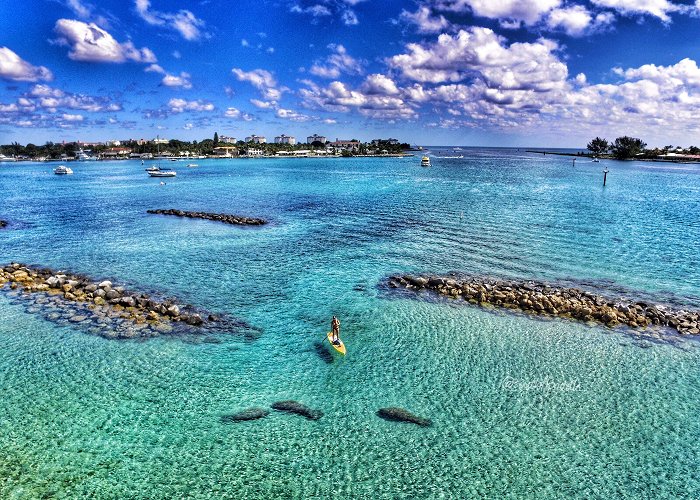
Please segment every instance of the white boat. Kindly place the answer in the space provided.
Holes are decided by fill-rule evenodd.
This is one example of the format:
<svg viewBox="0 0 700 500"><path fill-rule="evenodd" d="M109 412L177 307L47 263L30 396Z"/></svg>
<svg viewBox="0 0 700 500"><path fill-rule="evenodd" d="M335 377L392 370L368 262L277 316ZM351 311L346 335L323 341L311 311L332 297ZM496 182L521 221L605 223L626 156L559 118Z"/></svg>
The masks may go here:
<svg viewBox="0 0 700 500"><path fill-rule="evenodd" d="M596 162L597 163L601 161L597 158L597 157L593 157L592 162Z"/></svg>
<svg viewBox="0 0 700 500"><path fill-rule="evenodd" d="M171 170L163 170L157 169L159 170L150 170L148 171L148 175L152 177L174 177L177 175L175 171Z"/></svg>
<svg viewBox="0 0 700 500"><path fill-rule="evenodd" d="M72 169L63 165L61 165L54 169L54 174L59 175L68 175L73 174L73 173Z"/></svg>
<svg viewBox="0 0 700 500"><path fill-rule="evenodd" d="M430 167L431 165L431 163L429 157L425 156L423 156L421 160L421 166L424 167Z"/></svg>
<svg viewBox="0 0 700 500"><path fill-rule="evenodd" d="M198 167L200 165L193 163L191 163L187 165L187 167L192 168Z"/></svg>
<svg viewBox="0 0 700 500"><path fill-rule="evenodd" d="M155 164L148 168L145 169L149 176L154 177L174 177L178 174L173 170L165 170L161 169L159 164ZM160 144L159 140L159 136L157 136L158 142L157 140L158 147L157 152L157 156L160 157L159 144Z"/></svg>
<svg viewBox="0 0 700 500"><path fill-rule="evenodd" d="M18 160L14 157L10 157L3 155L5 154L0 154L0 162L15 162Z"/></svg>
<svg viewBox="0 0 700 500"><path fill-rule="evenodd" d="M75 153L75 157L77 161L96 161L97 159L96 157L88 155L86 152L81 149L80 149Z"/></svg>

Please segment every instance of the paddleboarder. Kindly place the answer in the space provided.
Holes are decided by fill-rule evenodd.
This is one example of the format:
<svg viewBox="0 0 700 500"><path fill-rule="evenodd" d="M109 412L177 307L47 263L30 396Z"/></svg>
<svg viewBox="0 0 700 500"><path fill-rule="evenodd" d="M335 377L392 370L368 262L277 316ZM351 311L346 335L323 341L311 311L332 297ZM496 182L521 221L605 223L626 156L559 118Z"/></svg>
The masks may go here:
<svg viewBox="0 0 700 500"><path fill-rule="evenodd" d="M332 342L337 346L340 342L339 338L340 322L335 315L333 316L331 322L331 328L333 336Z"/></svg>

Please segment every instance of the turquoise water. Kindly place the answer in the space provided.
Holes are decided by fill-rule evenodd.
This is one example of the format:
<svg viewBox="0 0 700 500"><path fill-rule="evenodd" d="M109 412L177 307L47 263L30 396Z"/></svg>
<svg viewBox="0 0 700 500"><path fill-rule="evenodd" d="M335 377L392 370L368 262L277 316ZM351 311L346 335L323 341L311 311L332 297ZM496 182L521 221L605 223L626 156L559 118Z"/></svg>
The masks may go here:
<svg viewBox="0 0 700 500"><path fill-rule="evenodd" d="M229 313L265 330L257 340L218 335L219 344L164 337L143 342L107 340L45 321L4 293L0 296L0 498L71 497L126 498L322 497L407 498L465 497L518 498L651 498L700 496L700 343L691 339L659 344L620 332L563 321L543 321L436 300L419 300L378 287L388 275L401 272L451 272L554 280L681 305L700 305L700 166L612 162L592 163L506 150L464 150L464 159L433 158L430 170L418 167L419 159L365 159L198 160L200 169L177 164L177 179L148 179L140 162L75 163L73 176L54 176L48 164L0 165L0 216L12 224L0 233L0 259L63 268L163 293L210 310ZM326 413L318 422L274 412L263 420L234 424L220 423L221 415L292 398ZM147 215L147 208L172 208L266 217L272 223L262 228L240 228L204 221ZM397 405L434 420L430 428L387 422L374 416L377 408ZM339 315L349 355L340 359L319 343L333 314ZM607 188L602 188L602 168L610 168Z"/></svg>

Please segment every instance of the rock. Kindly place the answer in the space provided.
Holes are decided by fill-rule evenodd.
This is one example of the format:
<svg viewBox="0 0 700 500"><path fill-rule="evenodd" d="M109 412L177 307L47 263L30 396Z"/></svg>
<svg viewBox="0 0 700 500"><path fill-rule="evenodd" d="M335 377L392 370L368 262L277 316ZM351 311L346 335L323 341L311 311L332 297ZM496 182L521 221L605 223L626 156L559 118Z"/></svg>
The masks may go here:
<svg viewBox="0 0 700 500"><path fill-rule="evenodd" d="M221 423L231 423L254 420L266 417L270 413L269 410L261 408L250 408L234 414L221 416Z"/></svg>
<svg viewBox="0 0 700 500"><path fill-rule="evenodd" d="M177 217L195 218L209 220L235 225L263 225L267 223L264 219L250 218L227 214L221 214L201 212L191 212L172 209L151 209L146 212L152 214L179 216Z"/></svg>
<svg viewBox="0 0 700 500"><path fill-rule="evenodd" d="M432 420L420 417L402 408L395 407L380 408L376 413L380 418L390 421L412 423L421 426L432 426Z"/></svg>
<svg viewBox="0 0 700 500"><path fill-rule="evenodd" d="M129 296L125 296L127 297L122 297L120 301L121 305L125 306L126 307L133 307L136 305L136 301L133 297Z"/></svg>
<svg viewBox="0 0 700 500"><path fill-rule="evenodd" d="M112 285L112 282L107 280L105 280L98 284L97 287L105 289L106 288L107 288L111 289Z"/></svg>
<svg viewBox="0 0 700 500"><path fill-rule="evenodd" d="M76 315L69 318L69 321L73 323L78 323L87 320L87 316L81 315Z"/></svg>
<svg viewBox="0 0 700 500"><path fill-rule="evenodd" d="M204 321L203 320L199 314L193 314L188 317L188 318L186 322L191 325L193 326L197 326L202 325Z"/></svg>
<svg viewBox="0 0 700 500"><path fill-rule="evenodd" d="M85 292L92 293L96 291L98 287L98 286L94 284L90 284L84 287Z"/></svg>
<svg viewBox="0 0 700 500"><path fill-rule="evenodd" d="M292 400L286 400L273 403L272 408L276 410L290 413L294 413L305 417L311 420L319 420L323 415L323 411L312 409L299 402Z"/></svg>
<svg viewBox="0 0 700 500"><path fill-rule="evenodd" d="M180 315L180 310L178 306L176 305L171 305L171 306L167 308L167 314L172 317L176 317Z"/></svg>
<svg viewBox="0 0 700 500"><path fill-rule="evenodd" d="M105 297L108 300L112 300L120 297L120 296L119 292L113 289L110 289L110 290L106 292Z"/></svg>
<svg viewBox="0 0 700 500"><path fill-rule="evenodd" d="M60 287L59 280L56 276L50 276L45 282L49 287L54 288L58 288Z"/></svg>

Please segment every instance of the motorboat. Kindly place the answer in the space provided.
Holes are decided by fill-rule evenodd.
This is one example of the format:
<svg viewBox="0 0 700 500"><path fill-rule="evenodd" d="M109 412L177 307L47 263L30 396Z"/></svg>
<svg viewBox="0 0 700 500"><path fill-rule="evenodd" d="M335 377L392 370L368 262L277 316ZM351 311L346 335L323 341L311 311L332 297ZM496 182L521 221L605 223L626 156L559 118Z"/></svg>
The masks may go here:
<svg viewBox="0 0 700 500"><path fill-rule="evenodd" d="M193 163L191 163L186 166L190 168L195 168L199 166L200 165Z"/></svg>
<svg viewBox="0 0 700 500"><path fill-rule="evenodd" d="M145 169L146 172L156 172L161 170L159 166L155 165L152 165L152 166Z"/></svg>
<svg viewBox="0 0 700 500"><path fill-rule="evenodd" d="M421 166L424 167L430 167L431 165L430 158L426 156L423 156L421 160Z"/></svg>
<svg viewBox="0 0 700 500"><path fill-rule="evenodd" d="M601 161L597 158L597 157L593 157L592 162L596 162L597 163Z"/></svg>
<svg viewBox="0 0 700 500"><path fill-rule="evenodd" d="M178 174L173 170L162 170L158 168L157 170L150 170L148 171L148 175L152 177L174 177Z"/></svg>
<svg viewBox="0 0 700 500"><path fill-rule="evenodd" d="M63 165L61 165L54 169L54 174L59 175L68 175L73 174L73 173L72 169Z"/></svg>

